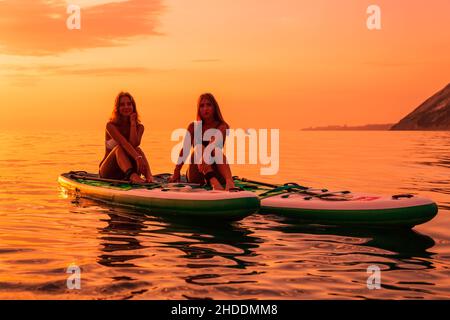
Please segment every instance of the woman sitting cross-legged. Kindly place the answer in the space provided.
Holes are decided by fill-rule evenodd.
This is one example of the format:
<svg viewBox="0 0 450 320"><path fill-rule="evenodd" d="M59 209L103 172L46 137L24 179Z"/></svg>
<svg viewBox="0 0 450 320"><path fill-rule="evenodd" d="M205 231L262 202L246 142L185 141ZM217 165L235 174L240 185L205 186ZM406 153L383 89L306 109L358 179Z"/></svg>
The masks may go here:
<svg viewBox="0 0 450 320"><path fill-rule="evenodd" d="M201 123L202 132L200 133L202 137L208 129L216 129L220 134L222 138L222 144L217 144L214 137L207 141L203 141L197 145L194 138L194 133L196 126L194 122L189 125L187 129L190 135L191 141L190 143L193 150L190 163L187 173L187 180L192 183L197 183L202 185L209 184L213 189L222 190L224 184L226 190L234 189L235 187L230 167L224 154L222 149L226 136L226 131L229 127L222 115L218 103L212 94L207 93L201 95L198 100L197 109L197 125ZM169 182L179 182L181 169L189 154L184 155L183 150L181 150L180 155L181 162L175 166L174 172ZM215 161L210 164L204 158L204 150L211 144L215 144L212 156L221 161ZM201 159L200 163L195 163L195 152L201 152Z"/></svg>
<svg viewBox="0 0 450 320"><path fill-rule="evenodd" d="M99 166L99 176L103 178L132 181L132 183L149 183L153 181L151 170L146 157L140 146L144 128L139 119L134 98L128 92L120 92L116 98L112 115L106 126L105 139L105 155ZM144 180L141 176L145 176Z"/></svg>

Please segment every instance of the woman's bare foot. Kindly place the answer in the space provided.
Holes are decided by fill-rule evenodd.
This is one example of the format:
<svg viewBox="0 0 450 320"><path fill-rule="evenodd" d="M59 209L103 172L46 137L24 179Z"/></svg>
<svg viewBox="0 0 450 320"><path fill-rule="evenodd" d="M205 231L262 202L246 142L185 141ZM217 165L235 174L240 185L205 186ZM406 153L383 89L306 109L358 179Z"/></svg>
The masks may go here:
<svg viewBox="0 0 450 320"><path fill-rule="evenodd" d="M214 191L215 190L224 190L222 186L219 181L215 178L211 178L210 180L210 184Z"/></svg>
<svg viewBox="0 0 450 320"><path fill-rule="evenodd" d="M227 179L226 184L225 190L228 191L233 188L235 188L235 185L233 180L231 179L232 180L228 180Z"/></svg>
<svg viewBox="0 0 450 320"><path fill-rule="evenodd" d="M146 182L145 180L141 178L138 174L134 173L132 175L131 173L130 179L131 183L138 184L142 184Z"/></svg>

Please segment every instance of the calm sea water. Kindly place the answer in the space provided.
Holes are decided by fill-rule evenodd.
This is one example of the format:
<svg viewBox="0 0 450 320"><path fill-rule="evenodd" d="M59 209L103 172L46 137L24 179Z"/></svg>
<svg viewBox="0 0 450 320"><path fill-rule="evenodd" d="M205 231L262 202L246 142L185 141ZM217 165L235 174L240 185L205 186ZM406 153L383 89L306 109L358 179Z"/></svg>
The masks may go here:
<svg viewBox="0 0 450 320"><path fill-rule="evenodd" d="M450 298L450 132L317 132L281 131L280 170L278 176L260 177L258 165L234 166L233 173L245 177L275 182L298 182L308 186L338 188L379 193L414 192L433 199L439 204L439 214L434 220L407 232L360 229L313 227L282 220L276 216L255 214L235 223L211 225L196 221L185 222L81 200L69 199L58 187L56 180L60 173L75 170L96 171L103 152L103 132L0 132L0 299L182 299L201 298L226 299L435 299ZM175 143L170 141L170 132L147 132L143 142L154 172L171 172L170 151ZM81 267L81 290L69 290L66 285L67 268L73 263ZM381 290L367 289L367 268L372 264L381 268Z"/></svg>

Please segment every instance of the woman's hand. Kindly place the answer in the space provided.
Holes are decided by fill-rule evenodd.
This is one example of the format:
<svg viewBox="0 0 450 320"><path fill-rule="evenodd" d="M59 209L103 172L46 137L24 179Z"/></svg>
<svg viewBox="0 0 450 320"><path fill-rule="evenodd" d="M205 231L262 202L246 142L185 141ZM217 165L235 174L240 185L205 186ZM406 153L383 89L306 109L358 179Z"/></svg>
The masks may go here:
<svg viewBox="0 0 450 320"><path fill-rule="evenodd" d="M142 155L137 155L135 159L137 166L137 171L140 172L140 173L145 172L146 166L145 162Z"/></svg>
<svg viewBox="0 0 450 320"><path fill-rule="evenodd" d="M169 179L169 183L179 182L181 177L180 176L180 172L179 170L175 170L173 174Z"/></svg>
<svg viewBox="0 0 450 320"><path fill-rule="evenodd" d="M133 124L136 125L137 123L137 113L132 113L130 116L130 124L133 125Z"/></svg>

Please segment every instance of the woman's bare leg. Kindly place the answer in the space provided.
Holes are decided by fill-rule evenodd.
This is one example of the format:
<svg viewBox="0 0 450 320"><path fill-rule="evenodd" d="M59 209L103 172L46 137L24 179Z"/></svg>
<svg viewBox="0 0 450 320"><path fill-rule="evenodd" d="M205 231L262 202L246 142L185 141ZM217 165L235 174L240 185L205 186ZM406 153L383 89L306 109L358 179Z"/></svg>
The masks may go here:
<svg viewBox="0 0 450 320"><path fill-rule="evenodd" d="M205 175L210 172L217 172L212 165L208 165L203 163L201 164L195 164L193 160L193 154L191 158L191 163L189 166L187 174L188 181L194 183L204 184L205 182ZM214 178L211 178L209 182L211 186L214 190L223 190L223 188L220 182L217 178L213 177Z"/></svg>
<svg viewBox="0 0 450 320"><path fill-rule="evenodd" d="M203 184L205 183L205 180L203 176L199 170L197 165L191 163L188 168L187 173L187 178L190 183L194 183Z"/></svg>
<svg viewBox="0 0 450 320"><path fill-rule="evenodd" d="M226 186L225 190L229 190L230 188L234 188L235 186L230 167L228 163L225 155L223 153L223 159L222 164L216 164L218 170L220 175L224 178L226 182Z"/></svg>
<svg viewBox="0 0 450 320"><path fill-rule="evenodd" d="M207 173L214 172L215 172L214 168L212 165L200 164L198 166L197 164L198 171L202 173L204 177ZM214 190L223 190L223 188L221 184L217 178L213 177L214 178L211 178L209 182L211 186Z"/></svg>
<svg viewBox="0 0 450 320"><path fill-rule="evenodd" d="M122 172L125 173L129 171L129 170L133 168L133 165L129 156L124 149L120 146L116 146L114 150L111 152L115 152L117 163ZM134 183L144 183L145 181L140 176L137 172L133 172L130 177L130 181Z"/></svg>
<svg viewBox="0 0 450 320"><path fill-rule="evenodd" d="M200 170L204 170L204 166L203 168L202 165L199 165L191 163L189 166L187 174L188 181L192 183L197 183L202 185L206 183L205 182L204 174L211 171L207 171L209 170L213 171L213 168L207 169L204 173ZM223 190L223 188L219 181L215 178L211 178L210 181L211 186L216 190Z"/></svg>
<svg viewBox="0 0 450 320"><path fill-rule="evenodd" d="M102 162L99 168L99 176L103 178L116 179L122 179L123 177L123 173L120 168L119 168L117 163L115 150L113 149L108 155Z"/></svg>
<svg viewBox="0 0 450 320"><path fill-rule="evenodd" d="M148 160L147 159L144 152L141 148L137 147L136 150L140 155L142 155L145 165L145 167L144 172L138 172L139 176L141 174L145 176L146 177L146 181L150 183L153 182L153 178Z"/></svg>

